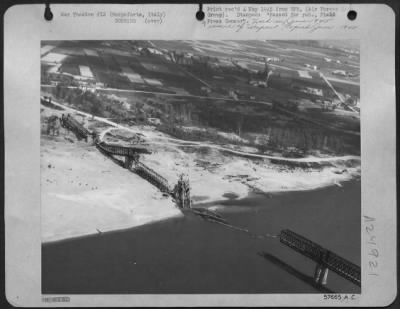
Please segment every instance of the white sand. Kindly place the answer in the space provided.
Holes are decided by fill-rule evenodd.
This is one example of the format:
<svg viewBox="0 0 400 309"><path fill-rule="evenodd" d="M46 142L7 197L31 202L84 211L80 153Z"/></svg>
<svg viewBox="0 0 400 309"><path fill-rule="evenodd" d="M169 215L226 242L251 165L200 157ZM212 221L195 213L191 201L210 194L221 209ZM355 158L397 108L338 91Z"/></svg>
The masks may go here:
<svg viewBox="0 0 400 309"><path fill-rule="evenodd" d="M43 136L41 141L42 229L42 237L44 242L132 227L159 220L181 215L170 197L165 197L152 185L133 173L120 167L98 152L91 143L77 142L75 138L62 129L60 137ZM270 163L269 156L255 155L253 160L235 155L235 150L229 154L221 152L221 147L209 147L208 144L195 143L192 152L184 151L179 142L149 128L139 127L127 130L131 132L142 132L154 152L150 155L142 155L141 161L153 168L170 182L173 187L181 173L189 175L193 201L206 202L223 200L226 193L234 193L238 198L245 197L252 190L268 192L307 190L333 185L338 185L342 182L360 176L360 157L349 156L333 158L319 158L287 159L287 161L310 162L330 162L331 166L311 169L293 169ZM42 117L64 112L43 108ZM345 167L346 160L353 160L353 167ZM105 121L108 125L114 125L109 121Z"/></svg>
<svg viewBox="0 0 400 309"><path fill-rule="evenodd" d="M161 192L138 176L127 170L120 167L101 154L92 146L83 142L77 142L71 143L60 138L53 138L43 137L41 144L41 185L42 189L41 202L42 224L42 238L44 242L108 231L132 227L174 216L180 215L180 211L175 206L171 198L162 196Z"/></svg>
<svg viewBox="0 0 400 309"><path fill-rule="evenodd" d="M178 176L182 173L189 175L192 191L192 197L199 196L202 202L207 202L225 199L224 193L234 193L240 198L245 197L253 189L267 193L272 192L307 190L333 185L338 185L342 182L360 176L360 165L348 168L345 167L343 161L332 162L332 166L310 169L297 168L293 169L270 163L269 159L261 160L251 160L236 156L221 154L218 150L210 149L190 154L171 147L164 147L163 149L150 155L143 156L143 162L157 170L160 174L168 179L170 183L176 183Z"/></svg>

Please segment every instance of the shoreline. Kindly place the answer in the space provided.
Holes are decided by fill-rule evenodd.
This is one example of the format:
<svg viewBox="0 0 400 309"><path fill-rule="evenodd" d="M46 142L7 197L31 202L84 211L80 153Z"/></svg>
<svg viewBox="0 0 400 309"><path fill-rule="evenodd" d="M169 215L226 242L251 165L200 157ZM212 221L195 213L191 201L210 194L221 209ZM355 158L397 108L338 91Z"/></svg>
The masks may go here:
<svg viewBox="0 0 400 309"><path fill-rule="evenodd" d="M307 189L291 190L268 192L257 192L251 191L245 196L238 196L234 198L225 198L202 203L195 203L193 208L206 208L224 212L230 207L238 206L242 208L247 208L249 212L253 206L243 206L237 205L243 202L245 203L253 200L257 201L266 199L267 201L275 196L299 192L310 193L313 191L318 191L335 187L335 184L331 184ZM44 240L42 238L42 246L77 240L77 239L95 237L104 234L108 234L126 231L147 226L154 223L161 223L177 219L181 219L185 217L180 211L179 213L159 218L148 219L136 224L117 225L108 229L103 229L100 231L83 233L74 235L49 237ZM360 178L353 178L342 182L344 187L348 184L355 182L359 182Z"/></svg>
<svg viewBox="0 0 400 309"><path fill-rule="evenodd" d="M281 293L289 288L292 293L316 293L313 287L298 280L293 275L260 257L259 252L267 252L296 269L298 274L312 276L315 266L312 262L301 257L298 253L283 246L278 239L259 239L221 225L189 217L179 217L122 231L111 232L101 236L83 237L42 246L43 287L47 293L88 294L120 293L139 294L242 293ZM249 197L242 210L236 211L234 204L231 210L222 211L219 213L233 225L248 230L256 235L277 234L284 229L290 229L328 249L356 264L360 265L360 234L361 226L360 209L361 205L360 182L347 182L343 188L328 187L318 190L282 194L268 200L261 196ZM359 293L358 287L332 273L329 280L330 288L337 293ZM244 201L230 201L242 205ZM201 267L193 267L193 263L197 263ZM169 283L159 286L159 282ZM80 283L76 285L78 278Z"/></svg>
<svg viewBox="0 0 400 309"><path fill-rule="evenodd" d="M87 238L99 236L105 234L109 235L109 234L121 232L143 227L155 223L159 223L177 219L181 218L184 216L181 212L177 214L157 219L153 219L148 221L144 221L141 223L135 225L117 226L112 228L108 230L104 230L100 232L90 232L82 234L77 235L73 235L65 237L57 237L49 238L44 241L42 239L41 245L44 246L62 243L70 241L78 240L83 238Z"/></svg>
<svg viewBox="0 0 400 309"><path fill-rule="evenodd" d="M359 177L355 177L350 179L342 181L340 185L334 184L329 184L302 189L292 189L276 191L261 192L251 191L245 196L239 196L210 201L195 203L194 206L205 208L216 207L220 206L223 207L228 206L235 205L240 202L256 199L271 199L277 196L294 193L310 193L314 191L318 191L337 187L341 188L346 186L351 183L359 182L361 181Z"/></svg>
<svg viewBox="0 0 400 309"><path fill-rule="evenodd" d="M59 137L41 136L42 222L42 243L48 243L132 228L176 217L181 213L170 199L164 200L157 189L136 175L116 165L89 145L75 141L68 132L63 131ZM313 158L265 158L249 159L233 154L227 155L220 149L206 145L206 150L197 152L184 152L178 145L164 144L160 143L152 154L143 157L143 162L166 178L171 185L175 184L180 174L189 174L192 188L192 199L200 199L193 205L209 205L224 201L229 201L229 193L237 196L236 200L244 199L254 193L267 197L271 194L313 190L336 185L360 177L360 157L348 156L341 157ZM283 161L307 161L316 162L314 167L298 167L292 168L278 162ZM109 127L102 131L103 135L115 129L116 123L106 121ZM134 133L140 129L126 128L119 125L116 129ZM43 117L48 114L56 114L56 111L43 107ZM157 134L148 140L154 142L161 137ZM105 119L94 119L100 123ZM323 163L330 160L328 167ZM152 134L145 130L146 135Z"/></svg>

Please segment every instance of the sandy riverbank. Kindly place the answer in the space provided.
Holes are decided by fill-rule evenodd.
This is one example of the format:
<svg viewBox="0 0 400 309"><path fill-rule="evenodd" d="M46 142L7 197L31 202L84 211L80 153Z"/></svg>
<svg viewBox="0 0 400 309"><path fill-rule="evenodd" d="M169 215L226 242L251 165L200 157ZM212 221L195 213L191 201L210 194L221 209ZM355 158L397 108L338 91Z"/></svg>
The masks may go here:
<svg viewBox="0 0 400 309"><path fill-rule="evenodd" d="M200 201L206 202L223 199L227 193L233 193L239 198L246 197L250 191L267 193L289 191L301 191L315 189L333 185L340 186L341 182L360 177L361 170L359 157L354 156L332 157L287 158L275 157L279 162L274 162L273 157L254 154L252 150L248 151L249 157L237 154L225 150L230 149L229 145L209 147L210 142L194 144L190 142L178 142L168 140L168 136L149 127L139 127L146 139L153 154L141 156L141 161L153 168L168 180L171 184L175 184L180 174L185 174L189 176L192 187L192 196L195 202ZM119 137L124 139L134 134L128 131L110 128L106 130L112 135L112 139L105 137L106 141L117 142ZM127 145L122 140L120 145ZM310 167L303 167L309 163ZM239 151L244 152L246 147ZM137 126L133 129L138 130Z"/></svg>
<svg viewBox="0 0 400 309"><path fill-rule="evenodd" d="M42 241L47 242L132 227L180 215L179 211L170 197L166 197L152 185L133 173L120 167L104 156L90 142L78 141L73 134L61 128L60 136L48 136L44 133L46 127L43 123L41 141L41 203L42 225ZM44 108L40 114L43 119L50 115L59 114L63 112Z"/></svg>
<svg viewBox="0 0 400 309"><path fill-rule="evenodd" d="M327 165L310 168L292 168L278 164L272 164L270 159L254 160L241 157L223 154L219 151L214 149L202 149L198 152L189 153L166 147L162 150L144 157L143 162L158 171L173 184L181 173L189 175L194 201L207 202L224 199L227 193L235 194L239 199L245 197L252 191L267 193L276 192L309 190L334 185L340 186L340 183L360 176L361 171L359 162L350 164L346 161L333 161Z"/></svg>
<svg viewBox="0 0 400 309"><path fill-rule="evenodd" d="M63 141L63 137L42 138L41 145L41 186L42 238L44 242L57 240L136 226L174 216L180 215L171 198L165 197L153 186L138 176L118 166L98 152L94 147L84 142L76 142L72 143Z"/></svg>
<svg viewBox="0 0 400 309"><path fill-rule="evenodd" d="M90 143L78 141L73 135L62 128L60 136L52 137L42 133L41 146L42 223L42 237L45 242L133 227L155 221L181 215L170 197L164 197L156 188L133 173L120 167L104 156ZM189 175L192 191L193 203L205 203L230 198L244 198L251 192L274 192L308 190L337 184L360 176L360 161L335 160L323 165L306 168L295 168L271 162L269 158L257 158L251 159L200 145L185 147L185 143L168 142L167 136L151 128L135 127L126 131L128 135L138 131L142 132L153 153L141 156L141 161L154 169L168 180L172 187L181 173ZM97 127L99 132L110 129L110 124L103 125L98 121L89 121L87 116L84 123L92 128ZM44 107L41 114L43 119L51 115L63 113ZM108 136L106 140L117 141L120 129Z"/></svg>

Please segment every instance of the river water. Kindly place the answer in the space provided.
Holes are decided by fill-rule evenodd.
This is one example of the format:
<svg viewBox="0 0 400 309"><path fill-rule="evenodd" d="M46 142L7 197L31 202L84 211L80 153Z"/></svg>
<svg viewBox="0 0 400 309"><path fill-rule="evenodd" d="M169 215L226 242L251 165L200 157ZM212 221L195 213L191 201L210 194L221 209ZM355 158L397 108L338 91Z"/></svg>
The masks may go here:
<svg viewBox="0 0 400 309"><path fill-rule="evenodd" d="M42 292L46 294L101 294L211 293L360 293L360 288L329 271L328 284L324 289L311 284L315 263L283 245L275 238L255 238L246 233L214 223L191 217L180 217L126 230L42 245ZM232 224L259 234L277 234L284 229L290 229L316 242L358 265L361 259L361 186L359 181L349 181L341 187L335 186L311 191L274 194L270 196L252 195L247 198L220 203L219 213Z"/></svg>

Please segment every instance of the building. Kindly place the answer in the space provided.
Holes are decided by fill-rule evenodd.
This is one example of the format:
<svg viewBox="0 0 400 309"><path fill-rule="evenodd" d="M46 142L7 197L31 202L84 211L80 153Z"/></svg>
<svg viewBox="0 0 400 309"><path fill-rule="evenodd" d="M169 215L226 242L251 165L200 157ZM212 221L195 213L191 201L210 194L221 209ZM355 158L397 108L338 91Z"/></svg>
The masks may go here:
<svg viewBox="0 0 400 309"><path fill-rule="evenodd" d="M161 120L158 118L147 118L147 120L150 124L157 125L161 125Z"/></svg>

